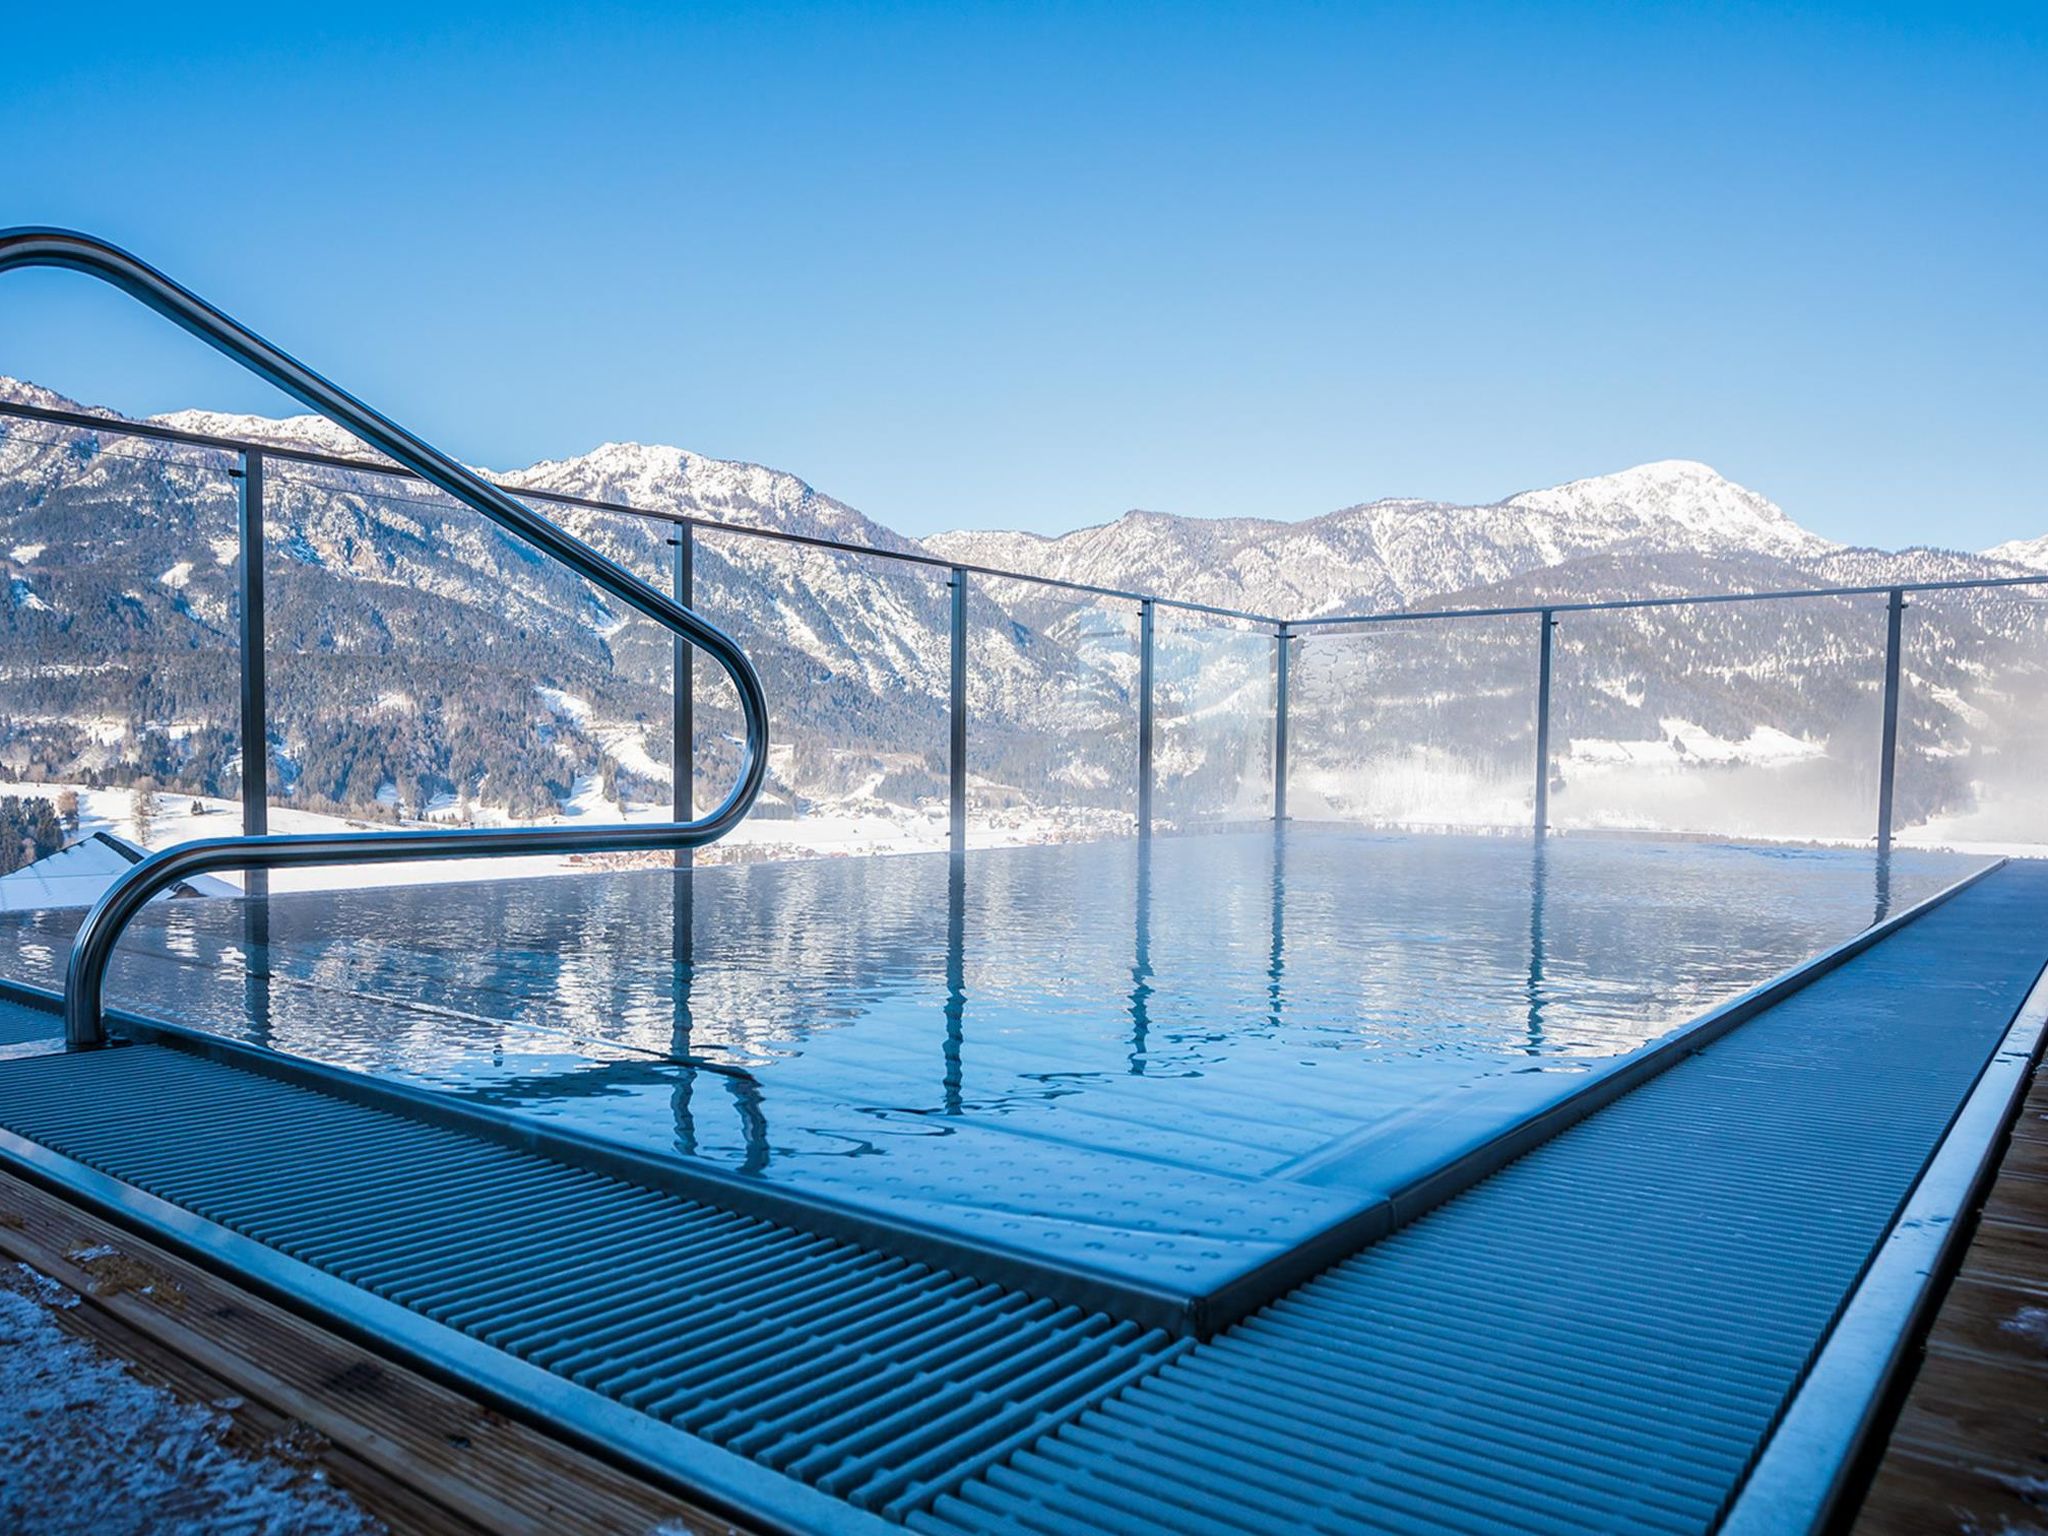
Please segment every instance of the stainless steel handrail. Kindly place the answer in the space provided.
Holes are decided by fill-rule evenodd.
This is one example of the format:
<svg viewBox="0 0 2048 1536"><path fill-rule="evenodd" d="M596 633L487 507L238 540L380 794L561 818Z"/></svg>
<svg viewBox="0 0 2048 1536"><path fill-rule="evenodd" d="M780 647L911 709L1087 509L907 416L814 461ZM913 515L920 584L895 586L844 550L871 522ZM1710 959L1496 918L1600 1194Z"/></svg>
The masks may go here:
<svg viewBox="0 0 2048 1536"><path fill-rule="evenodd" d="M731 677L745 725L743 757L734 785L716 809L695 820L636 827L460 829L217 838L182 845L145 858L116 881L90 910L74 941L67 970L65 1000L66 1038L74 1048L101 1044L105 974L115 945L128 923L161 891L200 872L418 860L693 848L720 838L744 817L761 789L766 768L768 715L765 693L752 663L727 634L310 369L155 269L107 242L70 230L31 227L0 230L0 272L31 266L79 271L118 288L347 430L416 475L566 565L609 594L706 652Z"/></svg>
<svg viewBox="0 0 2048 1536"><path fill-rule="evenodd" d="M1936 579L1842 586L1533 603L1524 605L1423 610L1396 610L1367 614L1337 614L1288 621L1292 630L1414 622L1598 612L1889 595L1893 593L1929 593L2048 586L2048 572L2021 576Z"/></svg>

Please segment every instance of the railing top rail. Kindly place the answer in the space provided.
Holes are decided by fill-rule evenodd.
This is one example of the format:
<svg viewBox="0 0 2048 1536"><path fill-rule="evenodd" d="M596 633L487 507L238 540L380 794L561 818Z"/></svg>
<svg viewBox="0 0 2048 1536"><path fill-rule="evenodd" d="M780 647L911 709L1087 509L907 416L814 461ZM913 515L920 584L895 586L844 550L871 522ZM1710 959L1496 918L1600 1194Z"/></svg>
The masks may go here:
<svg viewBox="0 0 2048 1536"><path fill-rule="evenodd" d="M1102 585L1016 571L920 553L638 506L631 504L486 480L485 484L514 497L663 522L712 532L864 556L945 571L1016 581L1133 603L1152 602L1182 611L1270 626L1284 622L1274 616ZM71 428L140 438L236 454L258 452L275 461L418 481L427 478L397 464L256 440L201 433L144 422L0 400L0 415Z"/></svg>
<svg viewBox="0 0 2048 1536"><path fill-rule="evenodd" d="M1287 621L1291 630L1427 621L1567 613L1839 597L1884 596L1894 592L1908 593L2048 585L2048 572L2017 576L1890 582L1862 585L1769 590L1743 593L1694 594L1601 600L1540 602L1531 604L1425 610L1400 610L1371 614L1332 615Z"/></svg>
<svg viewBox="0 0 2048 1536"><path fill-rule="evenodd" d="M2048 574L1892 582L1737 593L1695 594L1329 615L1291 618L945 558L940 556L720 520L573 494L485 481L495 489L516 497L739 536L1031 584L1140 604L1149 601L1170 609L1291 630L1412 622L1816 598L2048 585ZM411 480L426 478L397 464L262 441L194 432L153 423L0 400L0 415L82 430L99 431L233 453L259 452L273 460Z"/></svg>

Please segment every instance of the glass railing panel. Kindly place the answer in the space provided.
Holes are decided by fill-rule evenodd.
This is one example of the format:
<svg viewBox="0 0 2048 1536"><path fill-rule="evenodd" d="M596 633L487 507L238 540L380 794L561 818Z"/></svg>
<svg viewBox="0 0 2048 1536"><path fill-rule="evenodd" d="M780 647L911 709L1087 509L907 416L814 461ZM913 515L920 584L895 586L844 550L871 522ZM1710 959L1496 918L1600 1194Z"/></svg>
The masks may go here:
<svg viewBox="0 0 2048 1536"><path fill-rule="evenodd" d="M1073 841L1135 834L1138 791L1138 725L1139 611L1135 602L1094 598L1038 583L977 575L970 578L968 669L968 833L970 846Z"/></svg>
<svg viewBox="0 0 2048 1536"><path fill-rule="evenodd" d="M1334 820L1419 830L1528 830L1533 816L1539 625L1535 617L1400 621L1344 628L1311 628L1296 641L1290 671L1289 815L1293 819Z"/></svg>
<svg viewBox="0 0 2048 1536"><path fill-rule="evenodd" d="M265 471L271 822L273 831L359 829L410 825L491 826L613 823L659 799L652 772L619 772L666 731L669 703L665 661L624 605L475 512L415 481L272 460ZM281 872L278 886L404 882L445 873L395 864L378 869ZM660 532L621 518L611 542L646 576L657 571ZM463 878L494 878L531 871L528 860L465 868ZM540 860L549 867L581 867L569 861Z"/></svg>
<svg viewBox="0 0 2048 1536"><path fill-rule="evenodd" d="M1184 829L1270 818L1272 812L1276 642L1272 628L1180 611L1162 605L1155 609L1154 666L1155 687L1154 812L1157 826Z"/></svg>
<svg viewBox="0 0 2048 1536"><path fill-rule="evenodd" d="M1554 667L1551 825L1568 829L1856 843L1874 838L1885 628L1882 596L1703 604L1559 614Z"/></svg>
<svg viewBox="0 0 2048 1536"><path fill-rule="evenodd" d="M674 752L673 747L672 630L610 596L603 596L598 632L606 662L597 680L618 679L614 708L596 713L593 699L553 688L545 696L558 711L572 714L595 751L596 784L584 788L600 819L640 823L673 819ZM672 597L675 525L669 520L599 511L537 499L533 507L663 594Z"/></svg>
<svg viewBox="0 0 2048 1536"><path fill-rule="evenodd" d="M236 528L239 502L233 455L128 436L0 417L0 559L6 578L0 606L0 975L47 983L57 976L53 940L138 854L240 829ZM30 922L45 907L69 916L51 924Z"/></svg>
<svg viewBox="0 0 2048 1536"><path fill-rule="evenodd" d="M760 672L770 711L770 750L767 782L745 824L698 856L702 862L930 850L947 846L949 597L944 570L884 557L814 549L700 526L695 535L695 591L699 612L731 634ZM735 696L721 669L701 655L695 658L695 804L702 813L727 792L738 770L742 731Z"/></svg>
<svg viewBox="0 0 2048 1536"><path fill-rule="evenodd" d="M1894 827L1898 841L2033 855L2048 855L2048 720L2040 706L2048 694L2048 589L2020 588L1911 593L1902 620L1902 690Z"/></svg>

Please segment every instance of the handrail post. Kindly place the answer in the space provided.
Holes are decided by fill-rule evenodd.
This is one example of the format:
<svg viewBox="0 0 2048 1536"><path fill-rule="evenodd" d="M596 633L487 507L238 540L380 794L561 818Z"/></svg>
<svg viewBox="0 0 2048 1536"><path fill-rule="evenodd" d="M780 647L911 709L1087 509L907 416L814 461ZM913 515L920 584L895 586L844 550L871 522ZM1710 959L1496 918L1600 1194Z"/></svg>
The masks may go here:
<svg viewBox="0 0 2048 1536"><path fill-rule="evenodd" d="M1289 753L1289 673L1292 626L1284 621L1275 627L1275 712L1273 766L1273 818L1276 824L1287 820L1288 757Z"/></svg>
<svg viewBox="0 0 2048 1536"><path fill-rule="evenodd" d="M259 450L243 450L232 473L239 481L237 601L242 830L245 836L267 835L268 759L264 543L265 457ZM268 1045L270 1036L268 871L254 867L243 873L242 934L244 961L244 1005L253 1040Z"/></svg>
<svg viewBox="0 0 2048 1536"><path fill-rule="evenodd" d="M954 567L949 583L951 590L949 720L949 821L951 850L957 854L965 850L967 819L967 609L968 573L964 568Z"/></svg>
<svg viewBox="0 0 2048 1536"><path fill-rule="evenodd" d="M1880 855L1888 855L1892 846L1901 670L1902 615L1905 604L1903 588L1893 587L1887 595L1887 626L1877 827L1877 847Z"/></svg>
<svg viewBox="0 0 2048 1536"><path fill-rule="evenodd" d="M1155 600L1147 596L1140 601L1140 622L1138 756L1138 832L1141 837L1150 837L1152 830L1155 771L1154 765L1155 697Z"/></svg>
<svg viewBox="0 0 2048 1536"><path fill-rule="evenodd" d="M238 622L242 828L245 835L256 836L267 833L268 752L266 679L263 503L264 499L264 456L258 451L244 451L231 474L239 481L238 536Z"/></svg>
<svg viewBox="0 0 2048 1536"><path fill-rule="evenodd" d="M1536 774L1533 816L1534 834L1540 838L1547 834L1550 766L1550 735L1554 629L1557 623L1553 610L1546 608L1540 614L1539 670L1536 730Z"/></svg>
<svg viewBox="0 0 2048 1536"><path fill-rule="evenodd" d="M690 821L694 813L694 672L692 644L679 632L673 633L672 794L672 819L679 823ZM694 608L694 528L690 522L678 522L673 539L672 590L676 603L683 608ZM694 848L677 849L674 862L680 867L694 863Z"/></svg>

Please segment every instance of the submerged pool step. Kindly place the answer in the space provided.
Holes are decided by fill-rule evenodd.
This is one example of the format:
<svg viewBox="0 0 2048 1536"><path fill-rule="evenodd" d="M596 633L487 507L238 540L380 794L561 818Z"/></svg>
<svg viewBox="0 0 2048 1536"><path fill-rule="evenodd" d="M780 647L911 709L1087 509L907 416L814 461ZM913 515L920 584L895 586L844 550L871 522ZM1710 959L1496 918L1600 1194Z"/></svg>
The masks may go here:
<svg viewBox="0 0 2048 1536"><path fill-rule="evenodd" d="M1282 1529L1330 1533L1709 1532L1719 1520L1865 1265L2048 958L2048 864L2012 864L1443 1206L1213 1339L1175 1357L912 1517L913 1528L940 1536L1107 1531L1242 1536Z"/></svg>
<svg viewBox="0 0 2048 1536"><path fill-rule="evenodd" d="M1047 1425L1176 1346L1161 1332L753 1218L158 1044L0 1063L0 1124L32 1141L678 1428L868 1509L900 1515L922 1506L982 1458Z"/></svg>

